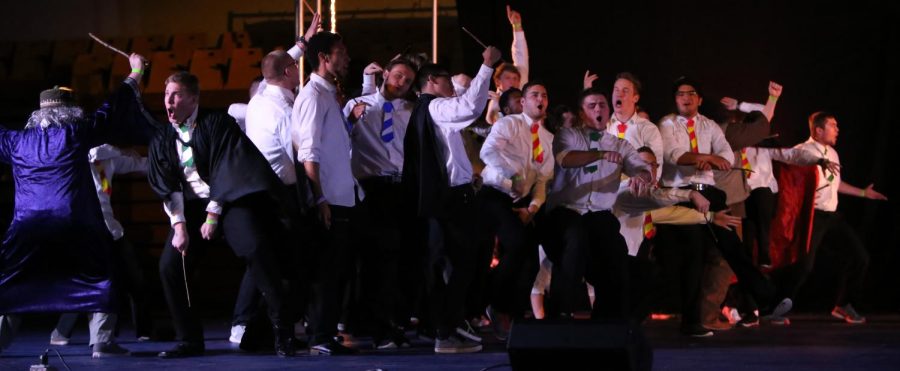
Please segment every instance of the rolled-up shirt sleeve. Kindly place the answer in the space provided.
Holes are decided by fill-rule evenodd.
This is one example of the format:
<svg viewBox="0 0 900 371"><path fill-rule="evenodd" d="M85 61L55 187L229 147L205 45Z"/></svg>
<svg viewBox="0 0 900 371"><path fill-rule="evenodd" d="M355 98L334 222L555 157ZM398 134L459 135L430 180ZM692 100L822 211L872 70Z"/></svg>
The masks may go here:
<svg viewBox="0 0 900 371"><path fill-rule="evenodd" d="M315 95L304 99L298 99L293 110L292 119L292 139L297 145L297 160L300 162L320 162L321 130L321 126L324 121L325 111L322 109L323 105L317 103L319 96Z"/></svg>
<svg viewBox="0 0 900 371"><path fill-rule="evenodd" d="M185 222L186 220L184 213L184 201L182 192L173 192L170 196L163 204L165 213L166 213L170 220L170 225L174 225L181 222Z"/></svg>

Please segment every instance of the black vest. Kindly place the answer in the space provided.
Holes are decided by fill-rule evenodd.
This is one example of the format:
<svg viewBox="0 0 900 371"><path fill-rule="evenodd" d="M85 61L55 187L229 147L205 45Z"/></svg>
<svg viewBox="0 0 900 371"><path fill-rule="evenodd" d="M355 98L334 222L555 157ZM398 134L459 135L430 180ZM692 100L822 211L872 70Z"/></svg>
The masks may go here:
<svg viewBox="0 0 900 371"><path fill-rule="evenodd" d="M436 96L428 94L421 94L413 108L405 136L404 145L404 162L402 176L402 181L410 210L420 217L433 217L441 213L443 200L449 189L449 179L444 159L443 150L439 143L434 122L429 110L430 103Z"/></svg>

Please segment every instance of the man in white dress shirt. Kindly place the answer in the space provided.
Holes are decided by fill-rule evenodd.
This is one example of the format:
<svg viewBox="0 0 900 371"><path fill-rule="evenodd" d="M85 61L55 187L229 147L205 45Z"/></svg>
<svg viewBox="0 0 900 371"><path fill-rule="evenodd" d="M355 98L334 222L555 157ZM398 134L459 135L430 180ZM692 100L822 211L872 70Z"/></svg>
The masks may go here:
<svg viewBox="0 0 900 371"><path fill-rule="evenodd" d="M582 277L594 286L597 299L592 312L592 318L624 318L628 315L629 297L627 266L628 249L619 231L619 222L612 213L622 174L632 177L631 184L636 194L644 197L651 187L653 178L650 166L641 159L635 149L626 141L604 132L609 121L608 101L603 92L590 88L581 94L581 127L561 129L554 139L553 148L557 165L548 201L550 213L548 219L552 236L543 247L553 263L551 291L556 297L555 302L557 306L550 315L570 316L575 310L576 297Z"/></svg>
<svg viewBox="0 0 900 371"><path fill-rule="evenodd" d="M449 72L443 67L432 64L423 65L418 72L417 85L421 93L412 113L404 142L404 161L402 179L410 213L418 217L421 229L427 228L427 236L420 236L420 240L428 246L429 257L426 265L429 305L436 334L435 353L460 353L477 352L482 349L482 344L456 334L455 328L464 318L466 295L472 280L476 258L474 239L471 235L477 225L477 196L473 183L473 170L464 148L461 132L479 117L486 103L492 67L501 55L495 47L488 47L483 53L483 63L463 96L455 96Z"/></svg>
<svg viewBox="0 0 900 371"><path fill-rule="evenodd" d="M858 313L852 304L858 301L862 293L862 286L869 260L869 255L858 234L836 210L838 205L838 194L877 200L888 200L884 195L874 190L872 183L867 188L859 188L841 181L840 167L836 172L834 167L817 167L817 185L814 200L814 211L812 231L808 251L800 256L795 264L778 273L783 293L791 298L796 294L814 268L817 251L821 248L839 256L841 263L836 301L831 315L852 324L865 323L866 318ZM827 112L815 112L809 118L810 139L793 147L831 163L840 164L840 160L834 148L839 132L838 123L834 115ZM827 236L829 241L825 243Z"/></svg>
<svg viewBox="0 0 900 371"><path fill-rule="evenodd" d="M362 204L360 229L362 239L372 242L359 249L362 262L360 269L362 300L366 310L361 311L363 326L367 327L373 337L377 348L386 349L401 347L409 343L398 326L403 319L396 316L395 305L399 298L404 297L399 289L401 283L398 279L401 257L410 254L405 237L409 225L407 216L400 207L403 199L403 190L400 183L403 166L403 143L413 104L406 98L415 79L415 68L407 58L396 58L387 64L383 72L384 82L379 91L353 99L344 106L344 113L352 124L351 137L353 152L351 162L353 173L366 193L366 199Z"/></svg>
<svg viewBox="0 0 900 371"><path fill-rule="evenodd" d="M353 349L345 347L335 339L340 312L340 303L343 296L340 283L350 267L348 262L351 245L351 222L358 199L363 200L362 189L357 196L358 185L351 169L351 157L350 124L342 112L336 81L346 75L349 59L347 49L339 35L328 32L319 32L309 40L305 54L313 70L308 83L303 87L294 103L292 118L292 137L297 149L297 160L303 164L310 184L319 219L324 230L323 246L317 246L310 254L314 268L311 286L311 306L309 313L311 332L309 343L311 354L334 355L355 353Z"/></svg>
<svg viewBox="0 0 900 371"><path fill-rule="evenodd" d="M549 101L547 91L542 83L530 82L524 86L523 96L520 100L524 112L505 116L494 124L480 152L480 156L486 165L482 173L485 186L482 190L483 195L483 226L487 235L492 236L496 235L500 242L499 263L491 272L490 283L491 309L509 315L513 318L521 318L527 309L527 300L537 269L537 244L528 226L546 199L547 183L553 177L554 164L552 144L553 136L543 125Z"/></svg>

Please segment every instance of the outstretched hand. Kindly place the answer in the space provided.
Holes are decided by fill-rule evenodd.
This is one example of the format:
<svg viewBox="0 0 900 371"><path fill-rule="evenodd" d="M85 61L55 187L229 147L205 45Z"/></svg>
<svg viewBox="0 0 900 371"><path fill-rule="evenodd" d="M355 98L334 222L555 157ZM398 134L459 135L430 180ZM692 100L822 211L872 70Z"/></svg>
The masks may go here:
<svg viewBox="0 0 900 371"><path fill-rule="evenodd" d="M593 74L588 70L586 70L584 75L583 82L583 89L589 89L593 86L593 82L599 78L597 74Z"/></svg>
<svg viewBox="0 0 900 371"><path fill-rule="evenodd" d="M514 10L508 5L507 4L506 10L508 19L511 25L521 25L521 17L520 13Z"/></svg>

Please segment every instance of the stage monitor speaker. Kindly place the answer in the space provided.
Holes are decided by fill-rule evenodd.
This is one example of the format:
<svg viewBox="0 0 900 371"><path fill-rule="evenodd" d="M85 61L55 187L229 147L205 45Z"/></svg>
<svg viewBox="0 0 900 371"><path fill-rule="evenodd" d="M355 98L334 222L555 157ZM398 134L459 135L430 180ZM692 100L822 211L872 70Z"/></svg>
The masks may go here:
<svg viewBox="0 0 900 371"><path fill-rule="evenodd" d="M639 325L623 321L617 322L602 321L568 320L537 321L532 320L514 323L511 328L508 340L508 352L511 366L514 371L547 370L618 370L650 371L652 367L652 349L646 341Z"/></svg>

